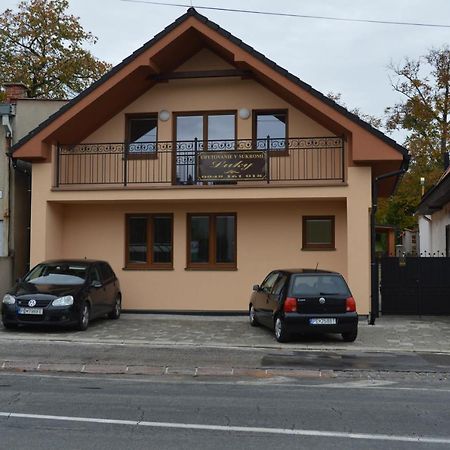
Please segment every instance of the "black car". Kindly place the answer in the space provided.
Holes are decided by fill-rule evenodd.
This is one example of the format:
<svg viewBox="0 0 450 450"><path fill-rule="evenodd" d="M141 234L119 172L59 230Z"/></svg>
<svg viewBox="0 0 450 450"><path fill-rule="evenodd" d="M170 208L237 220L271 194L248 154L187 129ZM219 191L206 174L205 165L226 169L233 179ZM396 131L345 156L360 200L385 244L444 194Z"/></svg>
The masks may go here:
<svg viewBox="0 0 450 450"><path fill-rule="evenodd" d="M344 341L352 342L357 338L358 318L355 301L342 275L335 272L311 269L287 269L271 271L260 285L254 285L249 304L249 318L251 326L264 325L274 330L276 339L280 342L287 342L292 333L341 333Z"/></svg>
<svg viewBox="0 0 450 450"><path fill-rule="evenodd" d="M21 324L26 325L32 324L43 325L64 325L74 324L80 330L86 330L91 319L107 315L112 319L118 319L121 312L121 293L118 279L109 264L105 261L83 260L59 260L40 263L27 273L23 279L19 279L15 287L4 296L2 303L2 323L7 328L14 328Z"/></svg>

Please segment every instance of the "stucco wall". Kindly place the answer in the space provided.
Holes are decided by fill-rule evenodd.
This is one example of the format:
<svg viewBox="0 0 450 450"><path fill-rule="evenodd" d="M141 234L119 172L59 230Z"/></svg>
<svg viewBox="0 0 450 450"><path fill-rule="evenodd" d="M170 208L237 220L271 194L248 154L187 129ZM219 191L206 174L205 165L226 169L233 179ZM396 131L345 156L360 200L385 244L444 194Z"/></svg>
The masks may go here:
<svg viewBox="0 0 450 450"><path fill-rule="evenodd" d="M2 299L7 290L11 287L12 271L12 266L10 258L0 257L0 299Z"/></svg>
<svg viewBox="0 0 450 450"><path fill-rule="evenodd" d="M252 284L260 283L267 273L275 268L302 267L316 267L340 271L347 275L346 207L343 201L286 202L201 204L121 205L65 205L61 213L64 239L55 241L54 251L59 243L61 249L60 256L67 258L96 258L109 260L120 279L123 288L124 308L133 309L180 310L245 310ZM202 271L186 270L186 216L187 212L235 212L237 216L237 271ZM174 213L174 270L123 271L125 254L125 213L168 212ZM336 251L302 251L302 215L315 215L324 213L336 215Z"/></svg>
<svg viewBox="0 0 450 450"><path fill-rule="evenodd" d="M420 246L420 251L441 256L446 254L446 234L445 227L450 224L450 203L441 210L434 213L430 216L430 221L422 217L419 220Z"/></svg>
<svg viewBox="0 0 450 450"><path fill-rule="evenodd" d="M37 126L62 107L62 106L68 102L64 100L51 100L29 99L18 99L16 106L16 117L14 123L14 142L16 142L27 134Z"/></svg>
<svg viewBox="0 0 450 450"><path fill-rule="evenodd" d="M151 89L116 115L83 141L87 143L116 142L123 142L125 135L125 122L124 115L128 113L157 113L161 110L167 110L171 113L175 112L237 110L244 107L250 109L288 109L288 127L289 135L293 137L305 136L333 136L331 132L253 80L236 78L212 78L207 79L173 80L166 83L160 83ZM252 135L252 118L245 120L238 118L237 127L237 137L241 139L250 139ZM162 141L168 141L172 139L173 129L172 115L169 121L158 123L158 139Z"/></svg>
<svg viewBox="0 0 450 450"><path fill-rule="evenodd" d="M52 190L55 170L51 162L33 166L32 237L32 264L50 258L100 258L110 261L121 280L124 296L124 307L130 309L189 310L245 310L252 285L260 282L268 271L278 267L317 267L342 272L347 278L358 305L358 313L368 314L370 299L370 236L369 217L371 178L371 167L347 167L346 182L306 183L302 186L244 185L232 186L162 186L150 190L147 186L119 188ZM85 139L85 143L124 142L126 113L158 113L162 108L172 112L214 110L263 109L289 109L289 136L332 136L331 132L254 81L237 78L174 80L155 86ZM238 271L186 271L186 216L187 212L237 212L237 235ZM125 214L137 212L174 212L174 271L137 271L123 270L125 253ZM302 215L336 215L336 251L301 251ZM173 117L167 122L158 122L158 138L161 142L173 138ZM237 119L237 138L252 138L252 120ZM178 70L190 70L204 68L191 61ZM208 68L222 68L219 61L208 58Z"/></svg>
<svg viewBox="0 0 450 450"><path fill-rule="evenodd" d="M29 260L29 225L30 207L29 176L22 173L10 170L6 144L5 128L1 125L0 130L0 190L2 194L0 201L0 220L3 220L3 250L0 255L5 257L1 260L0 275L0 292L4 291L10 287L14 279L24 274L27 268ZM15 115L9 117L12 130L12 144L16 143L33 129L66 103L67 101L27 99L17 99L15 106Z"/></svg>
<svg viewBox="0 0 450 450"><path fill-rule="evenodd" d="M432 253L431 236L431 217L429 216L423 217L425 216L419 216L418 220L419 232L419 244L420 252L424 254Z"/></svg>

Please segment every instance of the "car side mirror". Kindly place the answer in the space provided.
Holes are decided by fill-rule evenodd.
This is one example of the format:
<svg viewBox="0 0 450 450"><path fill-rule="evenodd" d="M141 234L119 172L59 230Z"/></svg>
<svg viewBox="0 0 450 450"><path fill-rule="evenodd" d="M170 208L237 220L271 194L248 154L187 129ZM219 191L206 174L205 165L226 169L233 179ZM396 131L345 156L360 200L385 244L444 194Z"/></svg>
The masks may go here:
<svg viewBox="0 0 450 450"><path fill-rule="evenodd" d="M260 290L260 286L257 284L253 286L253 291L259 291Z"/></svg>
<svg viewBox="0 0 450 450"><path fill-rule="evenodd" d="M16 278L15 282L17 283L21 283L22 282L22 278L18 277L19 278Z"/></svg>
<svg viewBox="0 0 450 450"><path fill-rule="evenodd" d="M91 287L96 288L100 288L102 287L102 283L100 281L96 280L94 280L93 282L92 280Z"/></svg>

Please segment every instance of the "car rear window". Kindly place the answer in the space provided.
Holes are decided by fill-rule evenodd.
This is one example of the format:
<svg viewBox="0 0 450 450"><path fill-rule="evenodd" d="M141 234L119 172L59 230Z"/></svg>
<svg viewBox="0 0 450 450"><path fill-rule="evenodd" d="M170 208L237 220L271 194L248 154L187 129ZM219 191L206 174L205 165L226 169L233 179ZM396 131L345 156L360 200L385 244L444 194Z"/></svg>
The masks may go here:
<svg viewBox="0 0 450 450"><path fill-rule="evenodd" d="M349 296L351 295L345 280L339 275L321 275L310 274L306 275L300 274L291 276L290 292L290 296L296 297L316 295L338 295Z"/></svg>
<svg viewBox="0 0 450 450"><path fill-rule="evenodd" d="M79 264L40 264L30 271L28 275L25 277L24 281L29 283L36 284L68 285L74 285L83 284L86 278L87 272L87 266Z"/></svg>

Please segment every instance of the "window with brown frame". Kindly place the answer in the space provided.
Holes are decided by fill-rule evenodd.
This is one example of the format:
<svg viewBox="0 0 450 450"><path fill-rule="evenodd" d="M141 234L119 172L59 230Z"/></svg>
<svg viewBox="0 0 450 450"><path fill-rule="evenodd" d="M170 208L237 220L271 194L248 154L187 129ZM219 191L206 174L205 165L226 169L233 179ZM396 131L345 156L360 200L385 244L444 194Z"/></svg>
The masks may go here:
<svg viewBox="0 0 450 450"><path fill-rule="evenodd" d="M173 216L170 214L130 214L126 216L126 268L135 269L173 269Z"/></svg>
<svg viewBox="0 0 450 450"><path fill-rule="evenodd" d="M255 110L253 113L253 135L256 140L256 148L260 150L270 150L271 155L279 155L286 154L288 135L288 110Z"/></svg>
<svg viewBox="0 0 450 450"><path fill-rule="evenodd" d="M192 269L206 269L223 270L236 268L236 213L220 213L216 214L196 213L187 215L187 268Z"/></svg>
<svg viewBox="0 0 450 450"><path fill-rule="evenodd" d="M176 145L176 155L177 163L173 174L177 184L193 184L197 182L196 178L197 174L196 159L196 155L198 151L223 151L234 150L236 146L236 111L204 111L202 112L192 112L174 113L175 123L174 129Z"/></svg>
<svg viewBox="0 0 450 450"><path fill-rule="evenodd" d="M157 154L157 135L158 119L157 114L126 114L126 150L129 157L146 157L155 158Z"/></svg>
<svg viewBox="0 0 450 450"><path fill-rule="evenodd" d="M335 250L335 216L303 216L302 239L302 250Z"/></svg>

